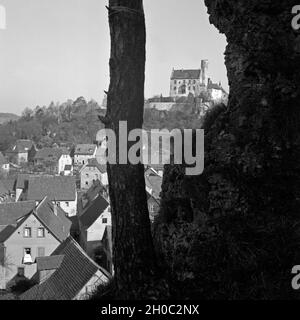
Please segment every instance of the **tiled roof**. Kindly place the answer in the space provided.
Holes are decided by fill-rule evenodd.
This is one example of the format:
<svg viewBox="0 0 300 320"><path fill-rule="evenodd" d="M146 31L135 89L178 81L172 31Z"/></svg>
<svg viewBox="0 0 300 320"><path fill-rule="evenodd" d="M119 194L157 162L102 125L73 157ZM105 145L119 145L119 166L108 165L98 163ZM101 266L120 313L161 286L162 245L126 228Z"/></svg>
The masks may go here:
<svg viewBox="0 0 300 320"><path fill-rule="evenodd" d="M38 257L36 258L37 268L38 271L49 270L53 270L59 268L63 260L64 256L65 255L53 255L55 256L42 257Z"/></svg>
<svg viewBox="0 0 300 320"><path fill-rule="evenodd" d="M58 161L62 155L69 155L69 151L65 148L44 148L42 149L37 151L37 152L34 158L35 160L50 161Z"/></svg>
<svg viewBox="0 0 300 320"><path fill-rule="evenodd" d="M76 197L76 177L72 176L50 176L52 177L45 176L40 177L29 177L27 200L33 200L40 201L46 196L53 201L75 201Z"/></svg>
<svg viewBox="0 0 300 320"><path fill-rule="evenodd" d="M10 194L9 193L9 191L5 186L1 180L0 181L0 197L6 195Z"/></svg>
<svg viewBox="0 0 300 320"><path fill-rule="evenodd" d="M223 92L223 89L219 84L210 82L211 83L208 83L207 89L209 89L222 90Z"/></svg>
<svg viewBox="0 0 300 320"><path fill-rule="evenodd" d="M102 174L107 172L107 166L105 165L99 164L97 160L93 158L94 159L89 159L87 165L82 168L83 170L86 167L96 167Z"/></svg>
<svg viewBox="0 0 300 320"><path fill-rule="evenodd" d="M10 148L9 148L7 152L12 153L25 153L29 151L32 147L33 146L33 142L30 140L17 140L15 144Z"/></svg>
<svg viewBox="0 0 300 320"><path fill-rule="evenodd" d="M28 174L18 174L16 182L16 189L27 189L28 187L28 182L30 175Z"/></svg>
<svg viewBox="0 0 300 320"><path fill-rule="evenodd" d="M111 277L108 272L99 266L90 258L73 238L69 237L53 252L51 256L64 255L60 267L44 282L31 288L20 296L20 300L73 300L82 289L96 273L99 269L103 275L102 279L107 281Z"/></svg>
<svg viewBox="0 0 300 320"><path fill-rule="evenodd" d="M75 151L75 155L92 155L94 154L97 147L96 145L90 144L80 144L76 146Z"/></svg>
<svg viewBox="0 0 300 320"><path fill-rule="evenodd" d="M89 228L101 215L109 205L109 203L99 194L96 199L93 200L88 206L84 208L82 213L79 218L81 223L85 228Z"/></svg>
<svg viewBox="0 0 300 320"><path fill-rule="evenodd" d="M14 191L15 191L16 182L16 178L3 178L5 179L1 179L2 182L5 188L11 193Z"/></svg>
<svg viewBox="0 0 300 320"><path fill-rule="evenodd" d="M177 79L200 79L201 71L201 69L187 70L188 69L184 70L183 69L181 70L174 70L171 77L172 80Z"/></svg>
<svg viewBox="0 0 300 320"><path fill-rule="evenodd" d="M62 242L69 236L72 223L66 216L66 213L58 206L53 205L51 201L46 197L37 207L34 213L39 219L52 233L58 240Z"/></svg>
<svg viewBox="0 0 300 320"><path fill-rule="evenodd" d="M0 204L0 227L3 226L11 225L16 224L16 221L30 213L35 207L35 201L23 201L25 202L20 202L8 203Z"/></svg>
<svg viewBox="0 0 300 320"><path fill-rule="evenodd" d="M46 197L37 207L32 209L24 215L15 219L10 221L9 225L4 228L0 233L0 242L3 242L8 239L13 232L23 223L31 213L33 213L48 230L62 243L70 234L71 225L71 221L66 217L66 213L59 207L56 208L56 211L54 211L54 205ZM19 203L24 203L23 201Z"/></svg>

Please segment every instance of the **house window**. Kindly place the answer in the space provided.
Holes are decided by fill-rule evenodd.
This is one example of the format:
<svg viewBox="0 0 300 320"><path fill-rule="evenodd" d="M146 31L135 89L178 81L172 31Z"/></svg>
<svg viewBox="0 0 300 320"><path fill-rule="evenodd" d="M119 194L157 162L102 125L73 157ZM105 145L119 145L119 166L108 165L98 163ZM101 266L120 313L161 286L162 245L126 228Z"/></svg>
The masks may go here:
<svg viewBox="0 0 300 320"><path fill-rule="evenodd" d="M37 237L40 238L44 238L45 236L45 229L43 228L38 228Z"/></svg>
<svg viewBox="0 0 300 320"><path fill-rule="evenodd" d="M193 88L194 92L196 89L196 87L194 85Z"/></svg>
<svg viewBox="0 0 300 320"><path fill-rule="evenodd" d="M88 172L86 175L87 179L89 176Z"/></svg>
<svg viewBox="0 0 300 320"><path fill-rule="evenodd" d="M88 182L87 180L85 183L85 184L87 187L89 183Z"/></svg>
<svg viewBox="0 0 300 320"><path fill-rule="evenodd" d="M178 83L176 82L178 81L174 80L174 84Z"/></svg>
<svg viewBox="0 0 300 320"><path fill-rule="evenodd" d="M178 90L177 89L177 87L174 87L174 91Z"/></svg>
<svg viewBox="0 0 300 320"><path fill-rule="evenodd" d="M43 247L38 247L37 250L37 257L44 257L45 255L45 248Z"/></svg>
<svg viewBox="0 0 300 320"><path fill-rule="evenodd" d="M189 85L188 90L191 91L191 86L190 87Z"/></svg>
<svg viewBox="0 0 300 320"><path fill-rule="evenodd" d="M31 238L32 236L31 232L31 228L27 227L23 229L25 230L24 231L23 234L24 238Z"/></svg>
<svg viewBox="0 0 300 320"><path fill-rule="evenodd" d="M103 224L107 224L107 218L102 218L102 222Z"/></svg>
<svg viewBox="0 0 300 320"><path fill-rule="evenodd" d="M196 80L193 80L193 84L196 84Z"/></svg>
<svg viewBox="0 0 300 320"><path fill-rule="evenodd" d="M65 202L66 206L69 207L69 202Z"/></svg>
<svg viewBox="0 0 300 320"><path fill-rule="evenodd" d="M25 273L25 268L23 267L18 267L18 271L17 272L18 276L23 277L24 277Z"/></svg>
<svg viewBox="0 0 300 320"><path fill-rule="evenodd" d="M22 260L23 264L32 264L33 262L31 255L31 248L24 248L24 253L23 262Z"/></svg>

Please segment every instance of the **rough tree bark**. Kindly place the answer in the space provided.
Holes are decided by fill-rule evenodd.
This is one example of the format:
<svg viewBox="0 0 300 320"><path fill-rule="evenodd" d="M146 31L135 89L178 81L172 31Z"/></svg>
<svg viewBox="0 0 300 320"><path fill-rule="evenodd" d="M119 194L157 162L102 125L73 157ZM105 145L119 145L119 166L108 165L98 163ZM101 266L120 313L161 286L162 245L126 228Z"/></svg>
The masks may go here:
<svg viewBox="0 0 300 320"><path fill-rule="evenodd" d="M109 191L112 211L113 247L113 257L118 298L127 299L141 299L149 297L153 293L149 288L156 272L156 260L152 241L150 224L145 187L144 168L142 164L137 165L119 164L108 164ZM108 9L111 38L110 81L107 103L106 128L114 130L117 136L117 147L119 143L119 121L127 121L128 132L133 129L141 129L143 121L144 98L145 60L145 46L146 42L145 21L142 0L110 0ZM117 151L117 159L119 159L118 150Z"/></svg>

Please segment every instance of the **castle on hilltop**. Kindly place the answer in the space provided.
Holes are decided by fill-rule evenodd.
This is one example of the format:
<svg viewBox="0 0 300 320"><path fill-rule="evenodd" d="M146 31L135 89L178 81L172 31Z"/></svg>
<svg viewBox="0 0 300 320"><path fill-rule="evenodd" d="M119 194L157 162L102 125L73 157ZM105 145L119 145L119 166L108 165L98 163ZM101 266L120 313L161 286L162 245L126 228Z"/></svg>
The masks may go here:
<svg viewBox="0 0 300 320"><path fill-rule="evenodd" d="M174 98L179 97L186 97L191 94L195 97L201 96L201 93L207 93L212 101L216 101L224 99L228 95L224 89L222 88L221 83L217 84L212 82L210 78L208 78L208 60L201 60L201 69L185 69L177 70L173 69L170 80L170 97Z"/></svg>

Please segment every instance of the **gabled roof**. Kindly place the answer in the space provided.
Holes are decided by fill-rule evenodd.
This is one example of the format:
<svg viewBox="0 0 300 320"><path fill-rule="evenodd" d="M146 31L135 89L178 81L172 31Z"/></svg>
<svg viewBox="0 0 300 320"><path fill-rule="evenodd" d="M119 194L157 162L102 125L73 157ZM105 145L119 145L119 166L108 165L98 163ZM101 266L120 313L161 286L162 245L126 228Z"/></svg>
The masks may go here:
<svg viewBox="0 0 300 320"><path fill-rule="evenodd" d="M36 258L37 268L38 271L51 270L58 269L63 261L64 255L57 255L53 256L43 257L38 257Z"/></svg>
<svg viewBox="0 0 300 320"><path fill-rule="evenodd" d="M178 79L200 79L201 71L201 69L184 69L180 70L173 70L171 78L171 80Z"/></svg>
<svg viewBox="0 0 300 320"><path fill-rule="evenodd" d="M69 236L72 223L66 216L66 213L58 206L52 204L51 200L46 196L41 203L37 207L34 213L38 218L56 238L61 242L65 240Z"/></svg>
<svg viewBox="0 0 300 320"><path fill-rule="evenodd" d="M82 289L96 273L99 269L103 275L103 280L107 280L112 277L107 271L99 266L90 258L73 238L69 237L53 252L51 256L65 255L60 265L52 275L44 282L31 288L20 296L20 300L73 300Z"/></svg>
<svg viewBox="0 0 300 320"><path fill-rule="evenodd" d="M100 171L99 172L103 174L107 172L107 166L105 165L99 164L97 160L98 159L92 158L94 159L88 159L88 163L83 166L80 171L81 172L86 168L96 168Z"/></svg>
<svg viewBox="0 0 300 320"><path fill-rule="evenodd" d="M75 149L75 155L93 155L95 153L97 146L93 144L78 144Z"/></svg>
<svg viewBox="0 0 300 320"><path fill-rule="evenodd" d="M62 242L70 235L71 221L66 217L66 213L62 209L58 207L55 208L51 201L46 198L36 207L29 211L25 216L19 217L13 221L0 232L0 242L6 241L19 227L31 214L34 214L38 219L44 226L50 232L61 242Z"/></svg>
<svg viewBox="0 0 300 320"><path fill-rule="evenodd" d="M75 201L76 197L76 177L72 176L49 176L33 177L33 176L29 178L27 200L33 200L40 201L46 196L53 201Z"/></svg>
<svg viewBox="0 0 300 320"><path fill-rule="evenodd" d="M19 139L21 140L17 140L15 144L8 149L7 152L12 153L25 153L29 151L32 147L34 145L32 140L27 140Z"/></svg>
<svg viewBox="0 0 300 320"><path fill-rule="evenodd" d="M79 218L82 225L83 226L87 229L92 225L94 224L94 223L101 215L109 205L109 203L99 194L96 199L95 199L85 208L84 208L82 213Z"/></svg>
<svg viewBox="0 0 300 320"><path fill-rule="evenodd" d="M16 221L21 218L29 214L35 207L35 201L23 201L25 202L20 202L8 203L0 204L0 227L2 226L6 226L16 224Z"/></svg>
<svg viewBox="0 0 300 320"><path fill-rule="evenodd" d="M34 158L35 160L50 161L58 161L62 155L69 155L69 151L65 148L45 148L38 150Z"/></svg>

